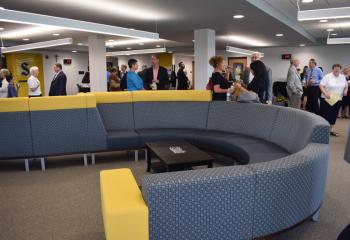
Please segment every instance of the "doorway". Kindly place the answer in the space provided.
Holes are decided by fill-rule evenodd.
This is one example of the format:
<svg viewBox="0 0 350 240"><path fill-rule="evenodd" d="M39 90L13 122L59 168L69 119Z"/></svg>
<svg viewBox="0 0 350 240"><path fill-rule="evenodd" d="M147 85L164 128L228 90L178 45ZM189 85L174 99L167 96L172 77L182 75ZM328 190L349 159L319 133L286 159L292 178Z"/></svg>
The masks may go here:
<svg viewBox="0 0 350 240"><path fill-rule="evenodd" d="M236 80L243 79L244 72L247 66L247 57L229 57L228 60L228 65L231 69L233 77Z"/></svg>

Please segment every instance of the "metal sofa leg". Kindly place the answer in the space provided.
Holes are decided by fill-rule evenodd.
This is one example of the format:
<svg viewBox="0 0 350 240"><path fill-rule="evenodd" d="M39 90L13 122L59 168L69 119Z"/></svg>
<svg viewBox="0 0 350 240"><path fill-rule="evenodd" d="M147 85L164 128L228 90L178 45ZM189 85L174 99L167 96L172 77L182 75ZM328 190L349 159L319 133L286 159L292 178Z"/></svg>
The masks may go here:
<svg viewBox="0 0 350 240"><path fill-rule="evenodd" d="M83 155L84 161L84 166L87 166L88 164L88 155L86 154Z"/></svg>
<svg viewBox="0 0 350 240"><path fill-rule="evenodd" d="M311 217L312 222L318 222L319 218L319 211L317 211L312 217L312 219Z"/></svg>
<svg viewBox="0 0 350 240"><path fill-rule="evenodd" d="M40 157L41 165L41 170L44 171L46 170L45 165L45 159L43 156L41 159Z"/></svg>
<svg viewBox="0 0 350 240"><path fill-rule="evenodd" d="M144 150L145 154L145 159L147 163L148 160L148 150L146 147Z"/></svg>
<svg viewBox="0 0 350 240"><path fill-rule="evenodd" d="M139 150L135 150L135 162L138 162L139 158Z"/></svg>
<svg viewBox="0 0 350 240"><path fill-rule="evenodd" d="M91 155L91 161L92 165L95 165L95 155L93 152Z"/></svg>
<svg viewBox="0 0 350 240"><path fill-rule="evenodd" d="M24 161L25 167L25 171L28 172L30 171L29 166L29 159L25 159Z"/></svg>

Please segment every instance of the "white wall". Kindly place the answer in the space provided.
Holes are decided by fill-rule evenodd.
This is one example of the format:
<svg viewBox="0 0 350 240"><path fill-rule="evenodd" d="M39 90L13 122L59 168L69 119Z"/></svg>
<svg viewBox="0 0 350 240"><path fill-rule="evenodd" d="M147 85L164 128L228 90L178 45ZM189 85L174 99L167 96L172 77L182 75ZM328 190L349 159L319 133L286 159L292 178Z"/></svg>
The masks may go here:
<svg viewBox="0 0 350 240"><path fill-rule="evenodd" d="M292 54L292 58L297 58L300 60L300 64L299 68L303 68L306 64L307 65L310 58L315 58L319 66L323 68L325 73L329 73L333 64L338 63L344 66L350 65L350 45L339 45L335 46L326 46L304 47L275 48L265 48L258 50L265 54L263 60L265 64L271 67L273 74L273 81L286 81L287 72L290 64L288 60L282 60L281 57L282 54L288 53Z"/></svg>
<svg viewBox="0 0 350 240"><path fill-rule="evenodd" d="M77 87L77 83L81 83L81 81L84 75L79 75L79 71L84 71L84 72L88 70L88 53L57 52L39 52L43 54L44 79L45 91L45 95L48 95L51 83L54 76L53 66L56 62L55 54L58 54L57 62L61 63L63 67L63 71L64 71L67 77L67 95L75 95L78 91ZM63 59L72 59L72 65L63 65Z"/></svg>

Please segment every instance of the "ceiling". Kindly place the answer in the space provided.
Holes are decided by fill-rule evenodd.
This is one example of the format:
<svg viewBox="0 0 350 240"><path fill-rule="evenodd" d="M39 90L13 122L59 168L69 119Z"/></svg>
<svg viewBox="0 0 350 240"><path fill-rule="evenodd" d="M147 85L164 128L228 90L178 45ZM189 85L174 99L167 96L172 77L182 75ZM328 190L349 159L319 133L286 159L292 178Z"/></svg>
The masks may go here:
<svg viewBox="0 0 350 240"><path fill-rule="evenodd" d="M58 1L46 0L1 0L0 6L7 9L23 11L68 18L111 25L121 27L132 28L145 31L158 32L164 41L146 43L142 46L137 43L118 46L107 50L114 51L119 50L147 48L153 48L157 45L165 46L169 49L176 50L193 49L193 31L197 29L208 28L216 30L218 49L224 49L227 44L232 46L249 48L273 46L297 46L301 44L311 45L323 43L327 36L326 28L333 27L340 36L350 36L350 20L338 20L338 24L342 23L344 27L334 27L335 21L331 20L327 23L321 23L317 21L303 22L297 22L297 0L259 0L286 17L290 23L296 24L298 28L317 39L314 43L304 34L287 25L271 15L251 4L246 0L236 0L232 1L222 0L208 0L204 1L194 0L135 0L131 1L123 0L62 0ZM66 37L73 37L75 44L80 43L86 44L89 33L70 31L59 29L52 31L43 31L28 37L33 42L51 40ZM350 0L316 0L310 4L301 4L301 9L309 9L350 6ZM4 34L12 29L19 29L27 26L0 22L0 26L5 28ZM10 45L21 43L26 36L4 38L5 44ZM245 37L259 41L256 43L231 41L228 36ZM74 45L69 48L87 51L86 47ZM242 14L246 17L242 19L232 19L235 14ZM106 35L106 40L120 40L122 39ZM275 37L276 33L283 33L285 37ZM61 36L53 36L52 33L59 33Z"/></svg>

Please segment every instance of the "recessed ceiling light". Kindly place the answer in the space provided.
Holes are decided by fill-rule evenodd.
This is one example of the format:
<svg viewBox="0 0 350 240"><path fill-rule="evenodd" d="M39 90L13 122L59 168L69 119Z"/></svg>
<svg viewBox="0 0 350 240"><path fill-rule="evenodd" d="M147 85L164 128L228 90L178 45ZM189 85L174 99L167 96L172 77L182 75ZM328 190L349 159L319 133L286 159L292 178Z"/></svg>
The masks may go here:
<svg viewBox="0 0 350 240"><path fill-rule="evenodd" d="M31 39L27 38L24 38L21 40L25 41L29 41Z"/></svg>
<svg viewBox="0 0 350 240"><path fill-rule="evenodd" d="M77 45L82 46L84 44L82 43L77 43Z"/></svg>
<svg viewBox="0 0 350 240"><path fill-rule="evenodd" d="M108 41L108 42L112 42L115 41L111 39L109 40Z"/></svg>
<svg viewBox="0 0 350 240"><path fill-rule="evenodd" d="M130 30L136 30L134 28L130 28Z"/></svg>
<svg viewBox="0 0 350 240"><path fill-rule="evenodd" d="M330 32L334 31L334 29L330 28L325 31Z"/></svg>
<svg viewBox="0 0 350 240"><path fill-rule="evenodd" d="M302 3L311 3L315 0L302 0Z"/></svg>
<svg viewBox="0 0 350 240"><path fill-rule="evenodd" d="M337 36L339 34L335 33L332 33L331 36Z"/></svg>
<svg viewBox="0 0 350 240"><path fill-rule="evenodd" d="M195 42L195 40L192 40L192 42Z"/></svg>
<svg viewBox="0 0 350 240"><path fill-rule="evenodd" d="M233 18L237 19L241 19L245 17L244 15L234 15Z"/></svg>
<svg viewBox="0 0 350 240"><path fill-rule="evenodd" d="M301 47L305 47L307 45L303 44L298 45Z"/></svg>
<svg viewBox="0 0 350 240"><path fill-rule="evenodd" d="M157 48L160 48L162 46L160 45L156 45Z"/></svg>
<svg viewBox="0 0 350 240"><path fill-rule="evenodd" d="M54 33L51 35L56 36L60 36L60 34L58 33Z"/></svg>
<svg viewBox="0 0 350 240"><path fill-rule="evenodd" d="M77 53L77 51L75 50L71 51L74 53Z"/></svg>
<svg viewBox="0 0 350 240"><path fill-rule="evenodd" d="M323 23L325 23L329 21L327 19L323 19L318 22Z"/></svg>
<svg viewBox="0 0 350 240"><path fill-rule="evenodd" d="M130 50L133 48L129 47L125 49Z"/></svg>
<svg viewBox="0 0 350 240"><path fill-rule="evenodd" d="M139 45L143 46L145 44L143 43L139 43Z"/></svg>
<svg viewBox="0 0 350 240"><path fill-rule="evenodd" d="M281 33L279 33L275 35L278 37L283 37L285 35Z"/></svg>

